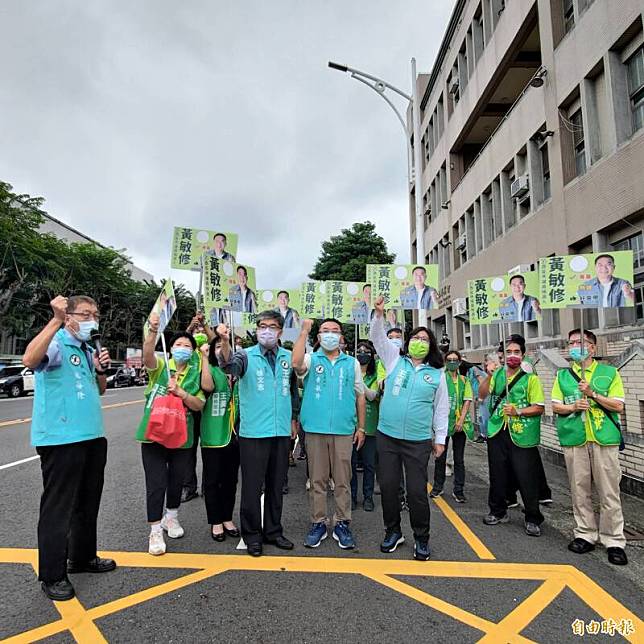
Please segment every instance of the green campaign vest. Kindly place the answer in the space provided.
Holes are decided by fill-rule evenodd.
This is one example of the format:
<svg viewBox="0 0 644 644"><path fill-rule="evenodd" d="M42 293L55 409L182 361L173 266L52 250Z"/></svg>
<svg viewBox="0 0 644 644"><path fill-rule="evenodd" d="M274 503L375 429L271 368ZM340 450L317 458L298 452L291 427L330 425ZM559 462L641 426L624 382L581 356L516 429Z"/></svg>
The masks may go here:
<svg viewBox="0 0 644 644"><path fill-rule="evenodd" d="M376 399L372 401L366 400L366 415L364 431L367 436L372 436L376 434L379 417L379 400ZM378 389L377 378L377 374L365 375L363 379L365 387L369 389L376 390Z"/></svg>
<svg viewBox="0 0 644 644"><path fill-rule="evenodd" d="M596 441L602 445L620 445L621 432L609 417L596 403L593 399L588 398L591 408L587 411ZM581 412L574 412L568 415L557 415L556 422L557 433L561 445L569 447L584 445L587 441L585 424ZM592 375L590 382L592 389L605 397L618 370L612 366L598 363ZM573 404L576 400L581 399L582 395L578 388L578 383L568 369L560 369L557 374L558 383L563 395L563 404ZM619 426L619 415L615 412L609 412L615 421Z"/></svg>
<svg viewBox="0 0 644 644"><path fill-rule="evenodd" d="M530 417L520 416L514 416L507 419L511 438L514 443L519 447L527 448L539 445L540 441L540 432L541 416ZM528 385L530 377L536 377L533 373L522 377L520 381L510 390L508 402L514 405L518 409L530 406L528 399ZM505 398L506 371L502 366L494 372L495 390L490 393L489 409L491 411L497 400ZM488 438L492 437L498 433L506 423L506 419L502 414L503 402L501 402L490 417L488 424Z"/></svg>
<svg viewBox="0 0 644 644"><path fill-rule="evenodd" d="M215 387L213 391L208 397L201 416L200 433L201 447L212 448L224 447L229 445L234 427L234 419L236 407L232 396L228 378L221 368L209 366Z"/></svg>
<svg viewBox="0 0 644 644"><path fill-rule="evenodd" d="M145 440L145 434L148 424L153 402L156 397L167 394L168 378L167 370L164 366L155 381L151 382L146 393L146 402L143 416L139 424L136 434L136 440L143 442L149 442ZM196 395L200 392L201 366L201 361L199 353L194 351L186 367L186 371L180 385L189 395ZM186 408L187 426L187 441L180 449L186 449L192 447L194 438L194 420L192 411Z"/></svg>
<svg viewBox="0 0 644 644"><path fill-rule="evenodd" d="M455 383L450 373L446 373L445 377L449 396L450 404L449 424L448 428L449 436L453 436L455 432L455 426L460 417L464 403L464 397L466 382L466 378L459 374ZM469 439L473 441L474 435L474 430L469 413L463 424L463 430Z"/></svg>

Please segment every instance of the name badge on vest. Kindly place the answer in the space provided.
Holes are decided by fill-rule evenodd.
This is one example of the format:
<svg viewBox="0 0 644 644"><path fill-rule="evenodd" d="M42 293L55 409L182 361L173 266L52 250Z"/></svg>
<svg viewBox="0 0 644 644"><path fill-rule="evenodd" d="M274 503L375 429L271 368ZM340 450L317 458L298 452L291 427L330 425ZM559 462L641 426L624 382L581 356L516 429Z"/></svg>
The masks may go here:
<svg viewBox="0 0 644 644"><path fill-rule="evenodd" d="M71 364L76 367L81 365L81 357L76 354L72 354L69 359Z"/></svg>
<svg viewBox="0 0 644 644"><path fill-rule="evenodd" d="M289 366L288 361L284 360L282 360L280 364L283 369L285 370L289 370Z"/></svg>
<svg viewBox="0 0 644 644"><path fill-rule="evenodd" d="M424 382L428 383L428 384L432 382L433 380L432 376L429 374L425 374L423 377Z"/></svg>
<svg viewBox="0 0 644 644"><path fill-rule="evenodd" d="M315 368L315 372L318 374L322 374L324 371L324 366L322 365L317 365Z"/></svg>

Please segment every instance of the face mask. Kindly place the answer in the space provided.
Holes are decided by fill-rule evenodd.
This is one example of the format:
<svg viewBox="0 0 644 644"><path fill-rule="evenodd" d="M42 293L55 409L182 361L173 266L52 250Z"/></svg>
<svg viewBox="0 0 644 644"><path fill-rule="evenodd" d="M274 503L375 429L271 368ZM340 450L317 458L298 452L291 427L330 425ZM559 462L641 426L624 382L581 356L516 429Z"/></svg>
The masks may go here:
<svg viewBox="0 0 644 644"><path fill-rule="evenodd" d="M90 339L91 331L95 329L98 330L99 326L97 322L93 320L88 321L82 321L78 322L79 330L75 334L78 339L84 342Z"/></svg>
<svg viewBox="0 0 644 644"><path fill-rule="evenodd" d="M569 355L572 360L576 362L581 362L585 360L585 359L589 357L589 353L587 349L588 348L584 348L583 353L580 347L574 347L569 350Z"/></svg>
<svg viewBox="0 0 644 644"><path fill-rule="evenodd" d="M259 329L257 332L257 338L260 345L268 349L273 349L277 344L278 336L276 330L267 328L265 329Z"/></svg>
<svg viewBox="0 0 644 644"><path fill-rule="evenodd" d="M518 368L521 364L523 359L519 356L507 356L506 359L506 363L509 368L514 369Z"/></svg>
<svg viewBox="0 0 644 644"><path fill-rule="evenodd" d="M192 349L185 347L172 347L171 352L172 356L177 364L184 364L188 362L193 352Z"/></svg>
<svg viewBox="0 0 644 644"><path fill-rule="evenodd" d="M194 338L197 344L198 348L202 346L208 341L208 336L204 333L198 333L193 335Z"/></svg>
<svg viewBox="0 0 644 644"><path fill-rule="evenodd" d="M426 357L429 351L429 343L422 340L414 339L409 342L409 355L414 359L421 360Z"/></svg>
<svg viewBox="0 0 644 644"><path fill-rule="evenodd" d="M452 371L452 372L457 371L460 365L460 362L456 360L451 360L446 362L446 366L447 370Z"/></svg>
<svg viewBox="0 0 644 644"><path fill-rule="evenodd" d="M340 343L340 335L337 333L330 332L320 333L320 344L324 350L329 351L334 351L339 347Z"/></svg>
<svg viewBox="0 0 644 644"><path fill-rule="evenodd" d="M390 338L389 341L399 349L401 349L403 347L403 343L402 338Z"/></svg>
<svg viewBox="0 0 644 644"><path fill-rule="evenodd" d="M357 355L357 359L361 366L362 365L368 365L371 359L371 354L359 353Z"/></svg>

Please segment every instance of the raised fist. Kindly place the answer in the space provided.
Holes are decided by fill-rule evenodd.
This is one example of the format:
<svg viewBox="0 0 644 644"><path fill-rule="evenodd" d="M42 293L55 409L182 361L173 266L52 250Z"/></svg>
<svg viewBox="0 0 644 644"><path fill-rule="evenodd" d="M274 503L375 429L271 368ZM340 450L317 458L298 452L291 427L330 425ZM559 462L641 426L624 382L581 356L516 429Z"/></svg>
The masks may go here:
<svg viewBox="0 0 644 644"><path fill-rule="evenodd" d="M61 322L64 322L67 310L68 301L66 297L59 295L54 298L50 303L50 305L53 311L55 319Z"/></svg>
<svg viewBox="0 0 644 644"><path fill-rule="evenodd" d="M382 317L384 316L385 306L385 301L383 296L379 295L374 304L376 316L378 317Z"/></svg>
<svg viewBox="0 0 644 644"><path fill-rule="evenodd" d="M155 334L158 333L160 321L159 315L155 313L151 313L148 321L150 332Z"/></svg>
<svg viewBox="0 0 644 644"><path fill-rule="evenodd" d="M225 324L219 324L216 328L216 334L221 338L222 342L229 342L230 336L230 332L228 328Z"/></svg>
<svg viewBox="0 0 644 644"><path fill-rule="evenodd" d="M309 319L304 319L301 324L301 332L307 334L305 335L309 335L311 331L313 324L313 320Z"/></svg>

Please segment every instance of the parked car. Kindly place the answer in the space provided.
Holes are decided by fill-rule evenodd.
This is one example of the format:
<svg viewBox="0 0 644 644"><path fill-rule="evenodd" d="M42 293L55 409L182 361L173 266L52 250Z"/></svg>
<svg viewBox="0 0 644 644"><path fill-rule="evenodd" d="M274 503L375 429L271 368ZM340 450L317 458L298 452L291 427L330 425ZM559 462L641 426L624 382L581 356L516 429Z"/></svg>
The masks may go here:
<svg viewBox="0 0 644 644"><path fill-rule="evenodd" d="M127 387L135 385L135 376L133 371L130 367L124 366L120 366L116 367L109 367L106 374L107 386L109 388Z"/></svg>
<svg viewBox="0 0 644 644"><path fill-rule="evenodd" d="M9 397L16 398L34 391L34 375L33 370L23 365L10 365L0 368L0 394L7 394Z"/></svg>
<svg viewBox="0 0 644 644"><path fill-rule="evenodd" d="M135 384L137 386L146 386L148 383L148 374L146 369L144 367L136 369Z"/></svg>

